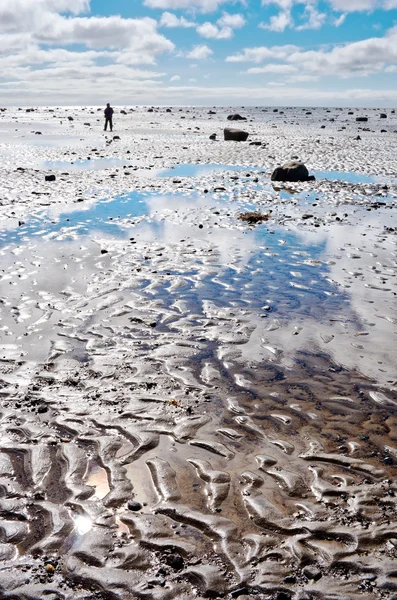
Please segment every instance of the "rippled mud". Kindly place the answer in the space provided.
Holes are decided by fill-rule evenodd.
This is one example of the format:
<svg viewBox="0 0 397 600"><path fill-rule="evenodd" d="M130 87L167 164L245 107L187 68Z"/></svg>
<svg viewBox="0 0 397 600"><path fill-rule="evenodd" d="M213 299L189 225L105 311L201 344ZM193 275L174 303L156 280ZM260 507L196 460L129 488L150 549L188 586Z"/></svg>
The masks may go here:
<svg viewBox="0 0 397 600"><path fill-rule="evenodd" d="M105 154L91 169L82 164L64 174L59 172L78 146L69 146L71 131L60 130L39 158L31 137L16 139L14 130L0 151L11 161L14 152L22 166L4 164L1 173L5 185L0 224L0 596L9 600L182 600L208 598L252 600L391 600L397 596L397 538L395 465L397 461L397 308L394 158L383 151L384 169L379 182L375 175L343 177L355 163L345 152L342 136L333 131L332 145L339 145L340 163L296 125L280 132L278 144L293 131L293 143L316 148L313 171L324 174L313 184L270 185L268 160L257 159L258 148L197 140L194 152L208 152L208 165L195 165L191 146L182 153L164 132L173 116L145 116L142 111L141 153L129 157L126 144L118 157L89 130L84 154ZM35 160L50 160L58 177L54 187L42 182L48 165L36 171ZM263 223L251 227L237 218L244 211L259 211L267 216ZM215 122L206 123L205 110L189 123L211 134ZM373 134L363 141L370 156L380 142ZM270 137L273 125L266 120L255 128ZM313 116L313 132L323 112ZM240 151L244 156L243 165L234 160ZM337 166L342 177L331 176Z"/></svg>

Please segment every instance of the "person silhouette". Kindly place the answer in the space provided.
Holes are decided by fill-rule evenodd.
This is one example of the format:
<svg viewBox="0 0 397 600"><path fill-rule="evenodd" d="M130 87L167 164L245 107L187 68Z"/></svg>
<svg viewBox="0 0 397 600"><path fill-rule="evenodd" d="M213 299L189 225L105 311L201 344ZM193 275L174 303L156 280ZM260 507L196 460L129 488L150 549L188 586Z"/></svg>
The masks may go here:
<svg viewBox="0 0 397 600"><path fill-rule="evenodd" d="M114 111L113 110L113 109L108 102L107 105L104 111L105 121L104 131L107 131L107 127L109 123L111 133L113 129L113 123L112 119Z"/></svg>

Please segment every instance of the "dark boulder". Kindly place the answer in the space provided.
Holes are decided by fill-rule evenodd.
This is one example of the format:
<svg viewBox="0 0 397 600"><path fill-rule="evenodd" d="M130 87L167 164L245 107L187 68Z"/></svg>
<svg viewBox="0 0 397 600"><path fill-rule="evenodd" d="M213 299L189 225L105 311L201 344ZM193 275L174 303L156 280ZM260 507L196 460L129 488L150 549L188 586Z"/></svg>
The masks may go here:
<svg viewBox="0 0 397 600"><path fill-rule="evenodd" d="M232 114L234 115L229 115L227 118L227 120L232 121L239 121L237 120L246 121L247 119L247 118L242 116L238 114Z"/></svg>
<svg viewBox="0 0 397 600"><path fill-rule="evenodd" d="M209 139L214 141L215 140L216 140L217 135L215 132L213 135L212 133L209 137Z"/></svg>
<svg viewBox="0 0 397 600"><path fill-rule="evenodd" d="M385 113L381 113L380 116L381 119L385 119L387 118L387 114Z"/></svg>
<svg viewBox="0 0 397 600"><path fill-rule="evenodd" d="M273 181L292 182L307 181L311 181L315 180L315 176L310 176L308 170L304 164L300 162L289 162L282 166L275 169L272 174L271 179Z"/></svg>
<svg viewBox="0 0 397 600"><path fill-rule="evenodd" d="M242 130L237 129L225 128L224 131L224 140L227 141L246 141L249 135L250 134Z"/></svg>
<svg viewBox="0 0 397 600"><path fill-rule="evenodd" d="M366 122L368 121L368 117L356 117L356 122Z"/></svg>
<svg viewBox="0 0 397 600"><path fill-rule="evenodd" d="M46 175L45 177L45 181L47 182L51 182L56 181L56 176L52 174L50 175Z"/></svg>

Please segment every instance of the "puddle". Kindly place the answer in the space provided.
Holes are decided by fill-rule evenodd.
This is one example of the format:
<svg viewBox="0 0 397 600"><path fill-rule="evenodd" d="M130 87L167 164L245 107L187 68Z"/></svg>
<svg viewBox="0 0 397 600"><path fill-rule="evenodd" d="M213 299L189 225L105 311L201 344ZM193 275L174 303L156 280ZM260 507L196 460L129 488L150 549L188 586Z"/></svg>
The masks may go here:
<svg viewBox="0 0 397 600"><path fill-rule="evenodd" d="M95 494L92 499L102 500L110 491L108 476L106 470L97 464L92 462L89 466L88 473L86 481L86 485L91 486L95 488Z"/></svg>
<svg viewBox="0 0 397 600"><path fill-rule="evenodd" d="M42 168L54 171L82 171L101 170L113 168L133 167L136 165L128 159L114 158L97 158L93 159L77 160L72 162L68 161L48 161L41 163L41 168Z"/></svg>
<svg viewBox="0 0 397 600"><path fill-rule="evenodd" d="M325 179L333 181L341 181L351 183L361 184L380 183L393 183L396 181L395 178L384 176L367 175L367 174L351 172L331 171L313 171L313 173L317 179Z"/></svg>
<svg viewBox="0 0 397 600"><path fill-rule="evenodd" d="M317 229L303 225L298 215L279 227L270 221L253 228L243 225L236 218L240 211L249 207L243 200L193 194L159 195L134 192L127 196L59 215L54 223L46 213L11 232L2 233L2 287L7 289L6 301L2 306L3 329L11 342L15 337L31 361L46 354L54 340L65 339L64 325L58 325L61 314L74 323L75 314L70 309L71 298L79 304L86 296L90 299L86 317L80 314L76 326L84 331L83 321L98 325L109 318L97 304L88 287L103 276L114 295L112 302L124 304L136 294L155 299L167 311L177 301L183 301L193 322L208 318L208 305L215 307L222 322L224 310L232 320L236 311L248 311L271 328L265 339L278 340L276 331L281 327L279 346L297 350L315 334L328 344L336 337L333 322L348 324L350 333L343 333L333 346L347 365L351 358L359 360L351 350L352 344L364 359L371 355L362 336L357 342L354 336L358 330L358 315L365 315L365 322L374 321L372 303L377 305L376 329L367 328L373 354L378 349L381 361L385 361L382 349L393 345L387 319L392 318L394 298L392 272L386 267L379 272L378 263L389 265L390 255L383 242L384 229L390 222L388 211L367 212L364 208L354 214L354 224L330 220ZM63 352L74 361L85 355L85 335L68 334L69 341ZM99 471L88 475L95 485L105 484L106 474ZM295 329L287 334L277 319L294 324ZM215 339L222 335L222 328L212 325ZM260 351L254 346L253 356ZM270 342L265 347L274 348Z"/></svg>
<svg viewBox="0 0 397 600"><path fill-rule="evenodd" d="M74 237L88 234L93 231L98 230L115 235L124 235L124 231L119 229L118 224L119 220L131 218L148 214L148 207L144 195L137 193L132 193L127 197L120 197L111 201L99 201L94 206L87 200L88 205L84 208L84 201L78 204L75 210L62 213L53 217L51 211L47 211L36 217L31 219L17 229L0 232L0 245L11 243L19 243L38 236L50 238L55 235L61 233L64 239L70 234Z"/></svg>
<svg viewBox="0 0 397 600"><path fill-rule="evenodd" d="M188 163L186 164L178 164L171 168L157 171L157 177L202 177L217 172L231 171L236 172L252 172L262 170L258 167L237 165L217 164L196 164Z"/></svg>

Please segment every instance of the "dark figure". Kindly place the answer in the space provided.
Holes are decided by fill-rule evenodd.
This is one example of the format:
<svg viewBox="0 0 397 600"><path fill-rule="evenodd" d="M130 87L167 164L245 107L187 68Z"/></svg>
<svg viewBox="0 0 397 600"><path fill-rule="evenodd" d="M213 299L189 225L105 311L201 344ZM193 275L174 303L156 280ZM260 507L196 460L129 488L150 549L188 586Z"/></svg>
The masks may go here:
<svg viewBox="0 0 397 600"><path fill-rule="evenodd" d="M107 127L109 123L111 133L113 129L113 124L112 119L114 111L113 110L113 109L108 102L105 111L104 109L105 121L104 131L107 131Z"/></svg>

